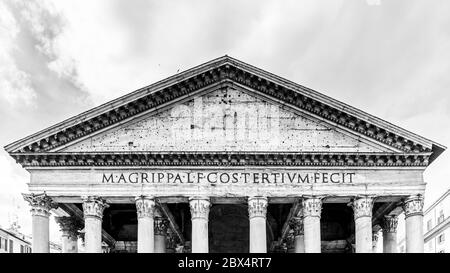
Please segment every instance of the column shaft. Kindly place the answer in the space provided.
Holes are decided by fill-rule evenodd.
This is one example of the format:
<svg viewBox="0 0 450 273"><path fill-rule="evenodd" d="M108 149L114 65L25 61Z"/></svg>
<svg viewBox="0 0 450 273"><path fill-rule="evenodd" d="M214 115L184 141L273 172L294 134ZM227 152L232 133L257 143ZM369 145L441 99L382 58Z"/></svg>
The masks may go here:
<svg viewBox="0 0 450 273"><path fill-rule="evenodd" d="M405 214L405 221L406 227L405 231L406 235L406 253L424 253L424 244L423 221L423 197L419 195L420 196L413 196L404 201L403 207Z"/></svg>
<svg viewBox="0 0 450 273"><path fill-rule="evenodd" d="M154 219L155 201L150 197L141 196L136 198L136 204L138 223L138 232L137 253L154 253Z"/></svg>
<svg viewBox="0 0 450 273"><path fill-rule="evenodd" d="M191 253L208 253L209 251L208 223L210 204L209 198L201 198L195 197L190 199L189 203L190 207L192 226L192 242Z"/></svg>
<svg viewBox="0 0 450 273"><path fill-rule="evenodd" d="M248 200L248 205L250 228L250 239L249 237L250 244L250 248L249 246L250 253L267 253L266 230L266 218L267 208L268 202L266 197L250 197Z"/></svg>
<svg viewBox="0 0 450 273"><path fill-rule="evenodd" d="M303 253L305 252L304 235L297 235L299 236L295 236L294 239L295 253Z"/></svg>
<svg viewBox="0 0 450 273"><path fill-rule="evenodd" d="M155 253L165 253L166 251L166 241L167 231L169 223L167 219L163 218L161 212L160 213L158 209L158 217L155 217L155 222L154 226L155 230Z"/></svg>
<svg viewBox="0 0 450 273"><path fill-rule="evenodd" d="M371 217L360 217L356 219L355 220L355 247L356 253L372 253L372 221Z"/></svg>
<svg viewBox="0 0 450 273"><path fill-rule="evenodd" d="M86 253L102 253L102 221L100 218L96 217L92 217L88 216L90 217L85 217L85 247Z"/></svg>
<svg viewBox="0 0 450 273"><path fill-rule="evenodd" d="M55 217L56 222L60 225L61 230L62 234L62 253L78 253L78 242L79 230L83 229L81 221L74 217L67 217Z"/></svg>
<svg viewBox="0 0 450 273"><path fill-rule="evenodd" d="M397 233L396 235L398 219L396 216L385 216L384 219L382 229L383 227L383 253L397 253Z"/></svg>
<svg viewBox="0 0 450 273"><path fill-rule="evenodd" d="M397 253L397 246L396 233L388 232L383 231L383 253Z"/></svg>
<svg viewBox="0 0 450 273"><path fill-rule="evenodd" d="M49 253L49 216L39 215L36 214L32 216L32 249L33 253Z"/></svg>
<svg viewBox="0 0 450 273"><path fill-rule="evenodd" d="M83 207L85 227L84 229L85 233L85 247L86 253L102 253L102 223L103 213L104 209L108 206L102 198L93 196L83 197Z"/></svg>
<svg viewBox="0 0 450 273"><path fill-rule="evenodd" d="M356 253L372 253L372 215L373 199L368 197L362 197L354 200L352 204L354 212L355 224L355 245Z"/></svg>
<svg viewBox="0 0 450 273"><path fill-rule="evenodd" d="M377 253L378 251L378 245L379 233L374 231L373 231L372 236L372 253Z"/></svg>
<svg viewBox="0 0 450 273"><path fill-rule="evenodd" d="M143 218L138 218L138 233L137 252L140 253L154 253L154 222L153 218L149 217L141 217Z"/></svg>
<svg viewBox="0 0 450 273"><path fill-rule="evenodd" d="M31 207L32 219L32 253L49 253L49 222L50 210L57 207L48 196L44 193L45 194L23 194L24 199L29 203Z"/></svg>
<svg viewBox="0 0 450 273"><path fill-rule="evenodd" d="M294 217L289 220L289 224L290 228L293 230L294 241L293 239L294 248L294 252L297 253L304 253L305 251L304 238L304 233L303 216L299 217Z"/></svg>
<svg viewBox="0 0 450 273"><path fill-rule="evenodd" d="M62 238L62 253L78 253L78 241L74 238L67 232L63 231Z"/></svg>
<svg viewBox="0 0 450 273"><path fill-rule="evenodd" d="M321 253L321 227L320 220L322 207L322 203L320 198L312 197L303 199L303 211L304 239L304 243L305 253Z"/></svg>

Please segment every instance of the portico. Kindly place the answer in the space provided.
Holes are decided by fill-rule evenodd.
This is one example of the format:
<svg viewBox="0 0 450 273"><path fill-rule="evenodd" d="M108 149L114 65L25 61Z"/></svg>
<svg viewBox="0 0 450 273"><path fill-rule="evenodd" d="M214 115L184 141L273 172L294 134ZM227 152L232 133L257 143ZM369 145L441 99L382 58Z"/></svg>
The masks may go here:
<svg viewBox="0 0 450 273"><path fill-rule="evenodd" d="M383 252L396 252L397 216L405 212L407 252L423 252L423 198L426 183L422 175L429 164L444 151L445 147L314 91L232 58L224 56L129 94L4 147L30 174L29 193L23 195L30 204L33 223L33 252L48 252L49 214L56 213L64 237L63 252L76 252L75 241L83 233L86 252L102 253L102 244L107 244L113 252L159 253L164 252L247 252L254 253L277 252L312 253L327 252L349 252L365 253L373 251L374 231L383 230Z"/></svg>

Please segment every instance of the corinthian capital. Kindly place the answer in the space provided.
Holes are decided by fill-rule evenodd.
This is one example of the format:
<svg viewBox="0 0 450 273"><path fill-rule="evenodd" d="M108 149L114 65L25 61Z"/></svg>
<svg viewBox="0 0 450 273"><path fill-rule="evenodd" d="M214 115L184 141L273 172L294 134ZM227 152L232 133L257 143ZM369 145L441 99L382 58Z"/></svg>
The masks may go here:
<svg viewBox="0 0 450 273"><path fill-rule="evenodd" d="M29 203L31 207L31 211L33 216L40 216L49 217L50 215L50 210L53 209L57 208L57 205L53 202L51 198L44 193L40 194L35 194L31 193L33 194L22 194L25 200Z"/></svg>
<svg viewBox="0 0 450 273"><path fill-rule="evenodd" d="M194 219L199 218L208 219L209 215L210 206L211 206L209 199L210 198L204 197L193 197L189 199L190 210L191 214L191 219Z"/></svg>
<svg viewBox="0 0 450 273"><path fill-rule="evenodd" d="M289 227L293 230L293 234L294 236L303 235L304 233L303 218L301 217L292 217L289 221Z"/></svg>
<svg viewBox="0 0 450 273"><path fill-rule="evenodd" d="M315 197L308 197L310 198L305 198L302 200L303 214L304 218L309 216L314 217L321 217L322 203L322 202L321 198Z"/></svg>
<svg viewBox="0 0 450 273"><path fill-rule="evenodd" d="M405 213L405 217L408 217L416 215L423 215L423 211L424 201L423 196L419 195L415 195L417 196L412 196L406 199L403 203L403 209Z"/></svg>
<svg viewBox="0 0 450 273"><path fill-rule="evenodd" d="M373 199L374 198L368 197L359 197L354 200L351 204L353 208L354 214L354 218L355 220L360 217L372 217Z"/></svg>
<svg viewBox="0 0 450 273"><path fill-rule="evenodd" d="M55 217L56 222L60 225L61 230L63 234L76 241L79 235L79 230L81 230L83 226L82 222L74 217Z"/></svg>
<svg viewBox="0 0 450 273"><path fill-rule="evenodd" d="M153 198L151 197L144 196L140 196L135 198L137 214L138 218L148 217L153 218L155 213L155 202Z"/></svg>
<svg viewBox="0 0 450 273"><path fill-rule="evenodd" d="M100 197L96 196L89 196L87 197L83 197L83 207L84 217L94 217L102 219L103 217L103 212L105 208L109 207L105 200Z"/></svg>
<svg viewBox="0 0 450 273"><path fill-rule="evenodd" d="M250 197L248 200L248 207L249 217L250 219L256 217L266 217L268 203L268 199L265 197Z"/></svg>
<svg viewBox="0 0 450 273"><path fill-rule="evenodd" d="M386 217L385 215L382 224L382 228L384 232L393 233L394 233L397 231L398 217L396 216L391 216L387 215Z"/></svg>
<svg viewBox="0 0 450 273"><path fill-rule="evenodd" d="M161 235L166 236L167 234L167 230L169 226L169 221L163 217L155 217L154 222L154 234L157 235Z"/></svg>

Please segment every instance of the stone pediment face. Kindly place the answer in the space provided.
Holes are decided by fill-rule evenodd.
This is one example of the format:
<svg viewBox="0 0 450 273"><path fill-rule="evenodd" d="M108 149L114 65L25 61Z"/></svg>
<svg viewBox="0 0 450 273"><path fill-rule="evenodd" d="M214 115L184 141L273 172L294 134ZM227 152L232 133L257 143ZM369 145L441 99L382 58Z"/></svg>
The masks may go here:
<svg viewBox="0 0 450 273"><path fill-rule="evenodd" d="M260 97L255 93L232 87L223 87L191 98L183 102L176 103L164 109L150 113L100 133L89 136L78 142L57 151L64 152L84 152L149 151L153 152L162 151L203 152L209 151L264 152L394 152L395 150L384 147L373 142L341 130L325 122L287 108L279 104Z"/></svg>
<svg viewBox="0 0 450 273"><path fill-rule="evenodd" d="M291 159L296 164L361 164L393 166L404 164L411 166L426 166L442 153L446 147L322 94L230 57L223 56L125 95L5 146L5 150L23 166L49 166L107 164L189 164L229 163L236 164L232 154L237 155L236 151L247 153L240 164L249 164L245 158L252 158L254 164L284 164ZM203 104L201 120L196 113L201 109L195 105L199 97ZM290 159L286 158L288 152L296 154ZM266 156L273 156L273 160L266 161Z"/></svg>

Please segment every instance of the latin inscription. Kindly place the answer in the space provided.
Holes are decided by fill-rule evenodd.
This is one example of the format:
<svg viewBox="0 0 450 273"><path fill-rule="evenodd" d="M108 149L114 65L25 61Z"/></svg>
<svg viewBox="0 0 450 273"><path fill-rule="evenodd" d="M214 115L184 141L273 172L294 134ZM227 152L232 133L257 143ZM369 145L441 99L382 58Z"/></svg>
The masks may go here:
<svg viewBox="0 0 450 273"><path fill-rule="evenodd" d="M155 183L178 184L309 184L320 183L324 184L328 183L337 184L350 184L354 183L355 177L355 173L349 172L274 172L270 173L264 172L126 172L120 172L118 173L103 173L101 183L108 184L151 184Z"/></svg>

